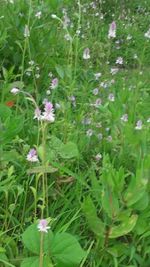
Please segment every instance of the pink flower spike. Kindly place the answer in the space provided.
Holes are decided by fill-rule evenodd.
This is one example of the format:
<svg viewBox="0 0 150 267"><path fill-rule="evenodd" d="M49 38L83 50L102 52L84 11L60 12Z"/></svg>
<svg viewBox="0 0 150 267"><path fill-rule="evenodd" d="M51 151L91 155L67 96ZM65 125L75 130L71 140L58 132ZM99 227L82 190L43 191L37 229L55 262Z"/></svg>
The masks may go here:
<svg viewBox="0 0 150 267"><path fill-rule="evenodd" d="M108 34L108 38L115 38L116 36L116 24L114 20L110 25Z"/></svg>
<svg viewBox="0 0 150 267"><path fill-rule="evenodd" d="M48 233L48 229L50 229L50 226L48 226L48 221L45 219L41 219L39 222L38 226L37 227L41 233L42 232Z"/></svg>
<svg viewBox="0 0 150 267"><path fill-rule="evenodd" d="M51 112L53 109L53 104L50 102L46 101L45 103L45 107L44 108L45 112Z"/></svg>
<svg viewBox="0 0 150 267"><path fill-rule="evenodd" d="M54 78L51 83L50 89L51 88L52 89L56 89L58 86L58 78Z"/></svg>
<svg viewBox="0 0 150 267"><path fill-rule="evenodd" d="M36 150L34 148L32 149L31 149L27 155L27 160L31 162L38 162L39 161L38 158Z"/></svg>

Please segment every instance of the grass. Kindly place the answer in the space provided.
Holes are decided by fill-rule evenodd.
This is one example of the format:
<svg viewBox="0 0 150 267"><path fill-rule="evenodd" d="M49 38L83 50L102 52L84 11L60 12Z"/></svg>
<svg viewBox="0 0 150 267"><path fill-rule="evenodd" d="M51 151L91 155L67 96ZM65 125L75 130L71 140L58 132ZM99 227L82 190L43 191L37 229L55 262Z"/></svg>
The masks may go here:
<svg viewBox="0 0 150 267"><path fill-rule="evenodd" d="M1 0L0 21L0 125L0 190L1 194L0 219L1 228L0 237L0 266L14 266L29 267L32 262L24 263L24 259L33 255L22 237L22 233L41 218L52 218L50 225L55 234L67 232L76 237L85 252L84 257L77 263L69 263L55 262L54 258L49 262L40 263L40 267L48 267L55 263L57 267L106 267L150 267L149 251L150 247L149 237L150 229L149 219L150 215L149 204L150 136L150 85L149 69L150 57L150 39L144 35L149 29L150 1L83 1L59 0L31 1L14 0L14 2ZM35 106L30 96L43 111L43 100L47 99L53 103L55 112L55 123L38 122L34 117ZM35 163L26 161L30 148L35 148L40 162ZM116 21L116 38L108 38L109 24ZM15 95L10 92L15 86L29 95L22 93ZM51 83L54 78L58 78L58 87L52 90ZM85 48L89 48L90 58L84 60L83 55ZM123 64L116 64L117 57L122 57ZM25 26L29 31L29 36L25 37ZM95 73L100 73L100 77L96 79ZM116 74L111 73L116 69ZM61 247L62 253L65 249ZM38 265L37 261L33 267Z"/></svg>

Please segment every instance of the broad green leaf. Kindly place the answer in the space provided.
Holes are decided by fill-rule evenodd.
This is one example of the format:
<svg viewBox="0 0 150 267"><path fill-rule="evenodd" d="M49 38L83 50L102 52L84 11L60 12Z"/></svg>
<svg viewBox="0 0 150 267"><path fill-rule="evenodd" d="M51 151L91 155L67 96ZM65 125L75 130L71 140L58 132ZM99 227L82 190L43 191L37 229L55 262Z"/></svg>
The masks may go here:
<svg viewBox="0 0 150 267"><path fill-rule="evenodd" d="M25 231L22 236L24 246L31 251L31 252L39 255L40 251L40 238L41 234L38 230L37 225L37 223L29 226ZM49 247L48 243L52 240L53 236L53 235L51 231L48 231L48 233L44 233L44 251L47 252L49 248Z"/></svg>
<svg viewBox="0 0 150 267"><path fill-rule="evenodd" d="M138 181L131 181L131 184L130 182L129 186L124 195L124 200L129 207L131 206L140 200L143 196L146 190L147 182L148 182L147 179L141 179ZM132 179L136 179L134 176Z"/></svg>
<svg viewBox="0 0 150 267"><path fill-rule="evenodd" d="M81 247L79 243L75 237L67 233L56 233L52 241L52 243L50 243L50 248L51 246L50 252L54 260L57 264L55 265L58 267L71 267L78 266L85 255L85 253L83 249Z"/></svg>
<svg viewBox="0 0 150 267"><path fill-rule="evenodd" d="M21 262L21 267L39 267L39 256L37 257L31 257L24 259L22 263ZM53 266L50 262L50 261L47 256L44 256L43 263L43 267L53 267Z"/></svg>
<svg viewBox="0 0 150 267"><path fill-rule="evenodd" d="M132 230L135 226L137 221L138 216L136 215L132 215L132 216L123 222L121 222L121 224L117 226L112 227L109 234L109 238L115 238L126 235L127 234L132 231Z"/></svg>
<svg viewBox="0 0 150 267"><path fill-rule="evenodd" d="M108 188L104 190L101 197L102 202L102 206L103 208L110 218L117 216L117 215L119 211L119 203L116 195L113 191L112 193Z"/></svg>
<svg viewBox="0 0 150 267"><path fill-rule="evenodd" d="M59 155L64 159L68 159L76 157L78 157L79 154L78 149L76 144L72 142L69 142L65 144L61 147L61 150L59 150Z"/></svg>
<svg viewBox="0 0 150 267"><path fill-rule="evenodd" d="M102 222L100 218L98 218L96 209L94 204L91 198L90 197L89 195L84 201L82 205L82 208L88 223L90 228L97 236L104 237L105 231L105 226L103 222Z"/></svg>

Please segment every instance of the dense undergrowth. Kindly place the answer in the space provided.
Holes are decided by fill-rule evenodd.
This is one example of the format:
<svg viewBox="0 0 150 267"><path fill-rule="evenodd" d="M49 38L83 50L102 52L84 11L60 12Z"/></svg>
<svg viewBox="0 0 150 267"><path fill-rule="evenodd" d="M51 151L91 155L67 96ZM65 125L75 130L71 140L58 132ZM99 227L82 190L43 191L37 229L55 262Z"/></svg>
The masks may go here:
<svg viewBox="0 0 150 267"><path fill-rule="evenodd" d="M0 266L43 267L77 267L150 267L150 218L149 195L150 157L150 0L145 1L81 0L77 1L65 0L0 0L0 172L0 226Z"/></svg>

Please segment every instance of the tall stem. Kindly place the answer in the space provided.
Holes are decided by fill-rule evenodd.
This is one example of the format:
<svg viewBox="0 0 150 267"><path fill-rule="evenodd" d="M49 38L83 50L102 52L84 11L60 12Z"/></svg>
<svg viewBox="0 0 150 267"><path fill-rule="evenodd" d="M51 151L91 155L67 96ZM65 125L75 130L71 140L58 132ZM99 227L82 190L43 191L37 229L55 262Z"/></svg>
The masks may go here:
<svg viewBox="0 0 150 267"><path fill-rule="evenodd" d="M39 267L43 267L43 248L44 238L44 234L45 233L41 232L40 245L40 256Z"/></svg>

